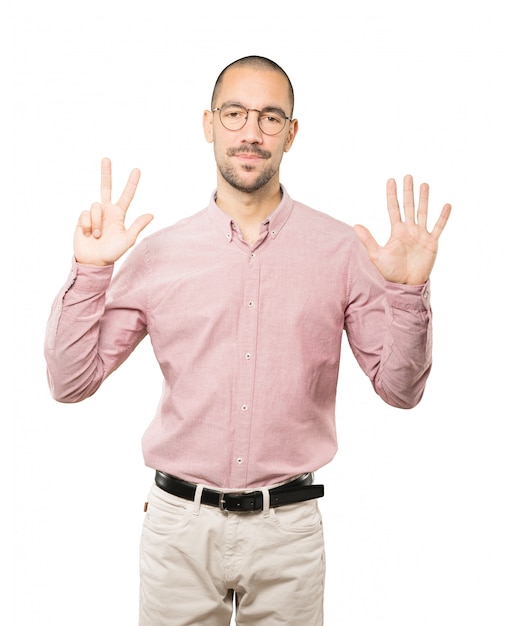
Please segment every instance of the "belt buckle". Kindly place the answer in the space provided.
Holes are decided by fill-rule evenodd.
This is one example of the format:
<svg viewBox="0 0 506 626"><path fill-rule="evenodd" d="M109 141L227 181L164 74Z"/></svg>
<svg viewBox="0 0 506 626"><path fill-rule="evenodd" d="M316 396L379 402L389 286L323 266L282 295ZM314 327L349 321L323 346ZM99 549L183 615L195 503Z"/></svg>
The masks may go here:
<svg viewBox="0 0 506 626"><path fill-rule="evenodd" d="M238 492L220 492L218 502L220 511L227 511L238 512L259 510L257 503L258 496L262 496L261 491L256 491L248 492L240 491ZM240 505L237 504L235 509L232 505L227 506L227 496L232 498L237 497L242 499ZM243 505L244 500L249 501L251 505L244 507Z"/></svg>
<svg viewBox="0 0 506 626"><path fill-rule="evenodd" d="M244 494L244 492L220 492L219 495L219 509L222 511L228 511L232 510L227 507L226 508L227 500L227 496L240 496Z"/></svg>
<svg viewBox="0 0 506 626"><path fill-rule="evenodd" d="M224 511L228 509L225 509L225 492L220 492L218 498L218 504L220 511Z"/></svg>

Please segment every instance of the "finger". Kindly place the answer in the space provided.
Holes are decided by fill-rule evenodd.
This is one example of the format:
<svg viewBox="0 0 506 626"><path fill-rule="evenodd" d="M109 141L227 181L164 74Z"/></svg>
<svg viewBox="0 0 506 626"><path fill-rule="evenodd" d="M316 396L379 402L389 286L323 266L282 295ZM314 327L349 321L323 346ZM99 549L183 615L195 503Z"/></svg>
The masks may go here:
<svg viewBox="0 0 506 626"><path fill-rule="evenodd" d="M423 183L420 187L419 197L419 201L417 215L417 221L420 226L426 228L427 223L428 211L429 189L429 184Z"/></svg>
<svg viewBox="0 0 506 626"><path fill-rule="evenodd" d="M99 238L102 233L102 205L97 202L92 205L90 210L91 222L91 233L95 238Z"/></svg>
<svg viewBox="0 0 506 626"><path fill-rule="evenodd" d="M112 165L110 159L104 158L101 162L101 201L104 206L110 204L111 200L112 182Z"/></svg>
<svg viewBox="0 0 506 626"><path fill-rule="evenodd" d="M136 218L132 225L128 228L127 233L128 240L130 247L134 244L139 234L152 220L154 216L150 214L146 214Z"/></svg>
<svg viewBox="0 0 506 626"><path fill-rule="evenodd" d="M437 221L432 231L432 235L438 239L443 231L450 216L451 212L451 204L445 204Z"/></svg>
<svg viewBox="0 0 506 626"><path fill-rule="evenodd" d="M123 191L117 203L118 206L125 211L127 210L135 194L140 177L140 173L139 169L133 169L131 173Z"/></svg>
<svg viewBox="0 0 506 626"><path fill-rule="evenodd" d="M83 235L87 236L91 235L91 218L90 211L83 211L80 216L77 224L77 228L80 229Z"/></svg>
<svg viewBox="0 0 506 626"><path fill-rule="evenodd" d="M367 228L361 225L356 225L353 227L356 234L367 250L371 259L375 259L377 257L378 251L380 247L370 232Z"/></svg>
<svg viewBox="0 0 506 626"><path fill-rule="evenodd" d="M389 179L387 182L387 208L389 213L391 225L401 221L400 211L397 196L397 190L396 183L394 179Z"/></svg>
<svg viewBox="0 0 506 626"><path fill-rule="evenodd" d="M403 183L403 199L404 213L406 221L413 222L415 221L415 207L414 200L413 179L411 175L405 175Z"/></svg>

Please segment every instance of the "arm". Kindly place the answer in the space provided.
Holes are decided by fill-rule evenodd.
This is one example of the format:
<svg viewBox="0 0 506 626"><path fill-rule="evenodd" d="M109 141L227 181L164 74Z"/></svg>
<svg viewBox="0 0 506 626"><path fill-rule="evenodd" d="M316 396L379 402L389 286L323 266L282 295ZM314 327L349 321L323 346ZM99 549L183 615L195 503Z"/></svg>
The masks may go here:
<svg viewBox="0 0 506 626"><path fill-rule="evenodd" d="M345 315L345 328L351 349L361 368L369 378L376 393L387 403L395 407L408 409L414 407L421 399L432 364L432 326L429 283L417 286L397 284L385 281L370 261L364 247L358 241L351 264L352 269L349 282L348 302Z"/></svg>
<svg viewBox="0 0 506 626"><path fill-rule="evenodd" d="M134 170L117 204L111 203L111 163L105 158L102 162L101 197L103 202L92 205L91 210L82 213L74 237L74 260L70 277L54 301L47 327L45 345L48 379L52 395L58 400L64 402L77 402L93 394L104 380L130 353L146 333L142 299L142 289L135 286L133 280L127 277L129 297L120 307L107 311L107 294L113 271L113 263L133 245L139 233L151 220L153 216L147 215L138 218L128 230L124 227L125 214L134 195L139 178L139 170Z"/></svg>
<svg viewBox="0 0 506 626"><path fill-rule="evenodd" d="M346 323L348 337L353 351L359 363L371 380L376 392L389 404L403 408L411 408L421 400L432 361L432 325L430 302L429 277L436 258L438 241L450 214L450 205L445 205L431 234L427 231L428 185L421 185L417 222L415 216L412 177L406 176L404 180L404 199L405 221L401 219L394 180L387 182L387 202L392 230L390 239L384 247L379 246L366 228L356 225L355 230L367 253L363 254L358 249L356 265L359 271L351 284L350 299Z"/></svg>

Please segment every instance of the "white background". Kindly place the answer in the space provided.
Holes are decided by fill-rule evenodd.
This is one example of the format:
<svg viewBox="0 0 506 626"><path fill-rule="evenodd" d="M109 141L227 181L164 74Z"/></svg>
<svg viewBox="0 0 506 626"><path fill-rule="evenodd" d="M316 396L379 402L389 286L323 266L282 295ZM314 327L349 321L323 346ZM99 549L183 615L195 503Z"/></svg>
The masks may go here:
<svg viewBox="0 0 506 626"><path fill-rule="evenodd" d="M141 183L131 213L154 212L147 234L206 206L216 181L212 148L204 140L200 123L218 73L228 63L249 53L272 57L289 73L295 88L299 134L282 167L282 180L293 197L350 223L365 223L382 242L389 232L384 195L386 178L413 174L416 184L430 182L432 224L445 201L454 207L433 275L434 365L422 404L408 412L384 406L345 349L338 395L337 424L340 449L336 459L318 474L328 493L323 501L328 557L326 624L342 626L502 626L506 625L504 402L504 281L506 65L506 11L502 2L414 2L389 0L353 2L175 2L157 0L90 3L3 1L0 15L1 89L2 322L1 465L1 582L0 623L18 626L129 626L137 621L137 555L144 499L153 475L143 464L139 441L156 408L161 379L147 340L94 397L79 405L59 405L48 396L42 352L43 336L52 299L67 276L72 252L71 239L78 214L98 198L100 158L110 156L117 193L133 167L142 169Z"/></svg>

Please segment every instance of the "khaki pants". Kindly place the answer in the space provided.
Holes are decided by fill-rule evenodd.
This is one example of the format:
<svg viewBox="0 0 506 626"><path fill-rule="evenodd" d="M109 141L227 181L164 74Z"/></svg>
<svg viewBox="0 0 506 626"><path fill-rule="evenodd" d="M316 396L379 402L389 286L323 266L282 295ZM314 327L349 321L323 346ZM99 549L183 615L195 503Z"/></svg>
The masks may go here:
<svg viewBox="0 0 506 626"><path fill-rule="evenodd" d="M235 600L237 625L274 626L321 626L323 622L323 596L325 564L322 523L316 500L269 509L268 499L263 511L238 513L222 511L216 508L200 504L201 487L197 489L195 503L170 495L153 484L149 497L141 539L140 626L229 626Z"/></svg>

